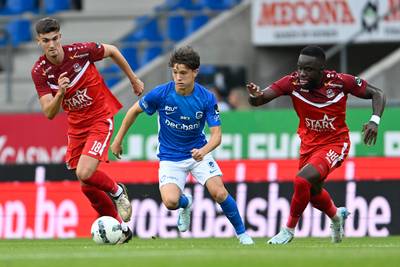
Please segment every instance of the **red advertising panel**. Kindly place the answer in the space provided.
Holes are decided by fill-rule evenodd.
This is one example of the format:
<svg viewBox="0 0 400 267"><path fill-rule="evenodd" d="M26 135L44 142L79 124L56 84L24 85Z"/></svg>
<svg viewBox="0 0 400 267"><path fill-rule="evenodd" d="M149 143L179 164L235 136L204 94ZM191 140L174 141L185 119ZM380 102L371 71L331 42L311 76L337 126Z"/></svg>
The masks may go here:
<svg viewBox="0 0 400 267"><path fill-rule="evenodd" d="M67 123L65 114L60 114L52 120L47 119L42 113L35 114L20 114L0 116L0 164L15 163L21 164L24 163L63 163L66 150L67 140Z"/></svg>
<svg viewBox="0 0 400 267"><path fill-rule="evenodd" d="M65 181L63 182L46 182L41 184L30 182L11 182L1 183L0 198L0 238L72 238L76 237L89 236L91 224L98 215L92 208L87 200L80 190L80 184L76 181Z"/></svg>

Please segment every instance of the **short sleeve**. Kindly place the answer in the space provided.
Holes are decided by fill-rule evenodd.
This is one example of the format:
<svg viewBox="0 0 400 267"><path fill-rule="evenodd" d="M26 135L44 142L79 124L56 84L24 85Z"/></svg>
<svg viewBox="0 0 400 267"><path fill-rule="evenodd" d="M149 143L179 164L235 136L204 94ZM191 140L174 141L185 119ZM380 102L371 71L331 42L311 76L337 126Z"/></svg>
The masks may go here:
<svg viewBox="0 0 400 267"><path fill-rule="evenodd" d="M345 74L341 73L339 76L343 82L344 86L344 92L348 94L349 93L356 96L361 97L365 96L366 91L367 83L366 81L358 77L347 74Z"/></svg>
<svg viewBox="0 0 400 267"><path fill-rule="evenodd" d="M288 75L287 75L276 81L269 86L269 88L273 90L278 96L283 95L289 95L292 93L293 89L291 85L292 76Z"/></svg>
<svg viewBox="0 0 400 267"><path fill-rule="evenodd" d="M104 57L104 46L100 43L99 43L90 42L85 44L88 52L89 54L89 58L91 62L95 62L103 59Z"/></svg>
<svg viewBox="0 0 400 267"><path fill-rule="evenodd" d="M209 101L207 101L206 112L206 120L209 127L220 126L221 124L220 118L219 111L216 99L214 95L210 93Z"/></svg>
<svg viewBox="0 0 400 267"><path fill-rule="evenodd" d="M52 94L52 91L46 80L46 76L40 74L38 69L33 69L31 73L31 76L35 86L39 98L47 94Z"/></svg>
<svg viewBox="0 0 400 267"><path fill-rule="evenodd" d="M160 99L157 88L155 89L154 89L144 96L139 100L139 105L143 111L149 115L152 115L157 111L159 104Z"/></svg>

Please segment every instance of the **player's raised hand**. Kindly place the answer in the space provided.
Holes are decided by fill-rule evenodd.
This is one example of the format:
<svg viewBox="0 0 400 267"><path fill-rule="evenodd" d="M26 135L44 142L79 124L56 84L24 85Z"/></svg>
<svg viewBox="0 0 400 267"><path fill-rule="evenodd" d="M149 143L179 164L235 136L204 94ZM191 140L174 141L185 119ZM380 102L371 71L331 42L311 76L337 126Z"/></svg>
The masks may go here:
<svg viewBox="0 0 400 267"><path fill-rule="evenodd" d="M121 154L122 156L123 150L121 144L121 143L115 141L115 139L113 143L112 143L110 148L111 148L112 153L117 159L121 159Z"/></svg>
<svg viewBox="0 0 400 267"><path fill-rule="evenodd" d="M138 78L137 78L133 81L131 81L131 83L133 90L135 94L135 95L139 96L143 93L144 89L144 83Z"/></svg>
<svg viewBox="0 0 400 267"><path fill-rule="evenodd" d="M261 88L257 85L251 82L252 83L247 84L246 87L248 92L251 97L257 97L262 95L264 93L259 89Z"/></svg>
<svg viewBox="0 0 400 267"><path fill-rule="evenodd" d="M191 151L192 155L192 158L196 160L196 161L200 161L203 160L204 156L204 154L202 150L200 149L192 149Z"/></svg>
<svg viewBox="0 0 400 267"><path fill-rule="evenodd" d="M378 125L375 123L371 121L368 121L370 122L364 124L362 132L363 132L363 138L364 144L369 145L367 146L374 145L375 145L378 132Z"/></svg>
<svg viewBox="0 0 400 267"><path fill-rule="evenodd" d="M70 82L70 80L67 76L66 78L67 72L63 72L59 77L58 80L58 84L59 88L58 91L60 94L64 94Z"/></svg>

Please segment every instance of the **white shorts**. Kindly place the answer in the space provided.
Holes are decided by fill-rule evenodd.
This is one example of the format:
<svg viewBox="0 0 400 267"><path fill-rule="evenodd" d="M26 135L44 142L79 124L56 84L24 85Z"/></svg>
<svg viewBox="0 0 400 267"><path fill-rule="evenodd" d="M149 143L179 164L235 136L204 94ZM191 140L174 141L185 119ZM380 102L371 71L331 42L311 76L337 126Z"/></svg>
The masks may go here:
<svg viewBox="0 0 400 267"><path fill-rule="evenodd" d="M222 176L222 173L217 163L211 155L207 153L204 157L202 161L198 162L192 158L176 162L172 161L160 161L159 168L159 187L169 183L175 184L183 191L185 187L187 177L189 173L201 184L204 186L207 180L212 177L217 176Z"/></svg>

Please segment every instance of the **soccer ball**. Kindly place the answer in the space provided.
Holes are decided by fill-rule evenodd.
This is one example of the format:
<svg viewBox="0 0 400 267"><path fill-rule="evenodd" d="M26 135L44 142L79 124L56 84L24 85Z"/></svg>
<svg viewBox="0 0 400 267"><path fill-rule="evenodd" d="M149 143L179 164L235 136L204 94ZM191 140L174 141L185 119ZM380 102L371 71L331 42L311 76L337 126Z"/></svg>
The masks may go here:
<svg viewBox="0 0 400 267"><path fill-rule="evenodd" d="M121 224L115 218L108 216L104 216L100 217L94 221L91 227L91 231L92 239L98 244L116 244L121 237L122 235L122 231Z"/></svg>

